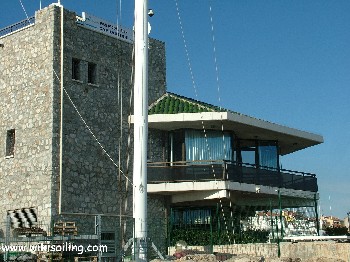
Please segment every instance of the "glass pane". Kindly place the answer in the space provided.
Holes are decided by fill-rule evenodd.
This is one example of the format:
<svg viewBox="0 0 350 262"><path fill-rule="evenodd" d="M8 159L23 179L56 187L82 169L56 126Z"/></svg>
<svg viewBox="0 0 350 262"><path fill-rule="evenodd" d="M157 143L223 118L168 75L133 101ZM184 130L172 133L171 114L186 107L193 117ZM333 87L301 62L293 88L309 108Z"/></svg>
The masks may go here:
<svg viewBox="0 0 350 262"><path fill-rule="evenodd" d="M245 163L254 165L256 164L255 161L255 147L253 148L243 148L241 149L242 163Z"/></svg>
<svg viewBox="0 0 350 262"><path fill-rule="evenodd" d="M231 138L229 134L224 134L219 131L212 131L212 130L204 132L199 130L187 130L185 135L186 151L186 160L189 161L215 160L232 160L232 153Z"/></svg>
<svg viewBox="0 0 350 262"><path fill-rule="evenodd" d="M267 167L276 168L278 167L278 157L277 147L273 145L270 145L266 146L259 146L259 165L263 167Z"/></svg>

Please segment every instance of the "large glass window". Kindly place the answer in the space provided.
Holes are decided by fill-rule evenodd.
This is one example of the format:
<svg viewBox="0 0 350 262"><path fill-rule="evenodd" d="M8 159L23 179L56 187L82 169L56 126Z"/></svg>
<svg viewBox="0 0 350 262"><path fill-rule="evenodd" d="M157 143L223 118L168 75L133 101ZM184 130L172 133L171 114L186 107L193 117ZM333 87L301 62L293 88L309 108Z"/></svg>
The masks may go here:
<svg viewBox="0 0 350 262"><path fill-rule="evenodd" d="M201 225L210 224L211 216L211 210L209 209L204 208L202 209L176 209L172 210L172 221L173 225Z"/></svg>
<svg viewBox="0 0 350 262"><path fill-rule="evenodd" d="M276 143L272 142L260 142L258 147L259 151L259 165L263 167L278 168L278 153Z"/></svg>
<svg viewBox="0 0 350 262"><path fill-rule="evenodd" d="M238 144L238 149L239 153L237 156L237 161L243 163L255 165L261 167L278 168L278 149L276 141L270 141L248 140L240 140Z"/></svg>
<svg viewBox="0 0 350 262"><path fill-rule="evenodd" d="M192 161L215 160L232 160L232 153L231 138L230 134L224 133L220 131L209 130L205 131L199 130L186 130L185 134L186 156L186 161Z"/></svg>
<svg viewBox="0 0 350 262"><path fill-rule="evenodd" d="M241 159L237 161L240 162L255 165L256 163L256 156L257 158L256 151L256 142L252 140L242 140L241 142L240 140L240 145Z"/></svg>

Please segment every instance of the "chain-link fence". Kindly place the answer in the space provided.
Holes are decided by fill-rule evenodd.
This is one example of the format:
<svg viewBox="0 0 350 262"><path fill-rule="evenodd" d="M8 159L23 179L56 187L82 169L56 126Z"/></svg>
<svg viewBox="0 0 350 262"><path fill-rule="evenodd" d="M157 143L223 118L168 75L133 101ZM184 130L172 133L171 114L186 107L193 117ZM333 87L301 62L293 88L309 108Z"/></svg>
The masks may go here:
<svg viewBox="0 0 350 262"><path fill-rule="evenodd" d="M174 246L178 242L184 241L188 246L207 246L209 250L213 250L213 245L226 245L256 243L280 243L286 237L298 236L305 235L314 236L319 234L319 220L317 212L317 203L316 199L302 198L296 200L279 195L262 200L260 205L250 202L235 205L231 203L221 204L218 203L216 208L212 206L206 207L178 207L171 210L168 229L169 234L168 239L168 246Z"/></svg>
<svg viewBox="0 0 350 262"><path fill-rule="evenodd" d="M302 235L317 235L319 230L316 195L314 199L306 198L293 199L279 195L266 199L261 199L261 205L251 202L235 205L231 203L224 203L205 208L206 207L172 207L168 218L163 217L152 217L147 220L147 239L134 239L134 221L132 217L122 216L67 214L57 217L47 223L39 222L29 226L21 223L14 223L9 215L6 222L0 223L0 245L1 261L13 260L26 255L30 257L23 261L109 261L127 261L134 260L136 254L144 252L148 256L147 261L157 258L161 258L168 253L169 247L173 247L179 242L186 242L188 246L206 246L209 251L213 251L213 245L221 245L274 242L278 244L287 236Z"/></svg>

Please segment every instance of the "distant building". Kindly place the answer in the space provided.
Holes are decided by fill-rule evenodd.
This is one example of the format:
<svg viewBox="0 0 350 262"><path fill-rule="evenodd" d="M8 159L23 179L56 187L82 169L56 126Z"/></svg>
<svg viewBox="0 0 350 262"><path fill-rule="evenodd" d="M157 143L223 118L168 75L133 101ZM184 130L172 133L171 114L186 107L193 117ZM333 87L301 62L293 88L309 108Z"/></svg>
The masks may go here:
<svg viewBox="0 0 350 262"><path fill-rule="evenodd" d="M344 221L339 219L338 217L330 216L322 216L321 219L323 227L323 228L330 227L339 227L343 226Z"/></svg>

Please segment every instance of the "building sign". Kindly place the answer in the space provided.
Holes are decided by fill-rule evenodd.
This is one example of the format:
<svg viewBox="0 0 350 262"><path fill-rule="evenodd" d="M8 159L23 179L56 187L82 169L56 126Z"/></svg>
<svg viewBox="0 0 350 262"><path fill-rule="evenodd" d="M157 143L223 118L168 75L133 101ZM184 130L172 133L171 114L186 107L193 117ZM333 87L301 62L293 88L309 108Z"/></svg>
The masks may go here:
<svg viewBox="0 0 350 262"><path fill-rule="evenodd" d="M99 18L88 14L84 12L83 11L81 19L79 16L77 19L77 24L88 28L101 33L114 37L127 42L132 43L133 41L133 31L130 29L121 27L120 25L118 26L112 23Z"/></svg>

